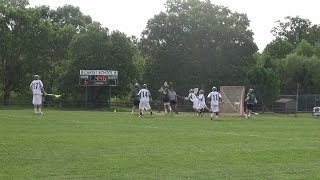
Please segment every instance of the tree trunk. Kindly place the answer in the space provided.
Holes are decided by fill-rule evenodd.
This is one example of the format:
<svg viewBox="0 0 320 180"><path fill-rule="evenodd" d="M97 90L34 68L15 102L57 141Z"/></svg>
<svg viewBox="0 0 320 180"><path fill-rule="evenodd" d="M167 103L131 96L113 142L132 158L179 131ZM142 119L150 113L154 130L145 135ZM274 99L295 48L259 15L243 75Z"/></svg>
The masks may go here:
<svg viewBox="0 0 320 180"><path fill-rule="evenodd" d="M13 85L10 80L5 78L4 89L3 104L3 105L7 106L11 104L11 94L13 87Z"/></svg>
<svg viewBox="0 0 320 180"><path fill-rule="evenodd" d="M3 101L4 99L3 104L3 105L7 106L10 105L11 101L11 88L9 88L5 87L4 92Z"/></svg>

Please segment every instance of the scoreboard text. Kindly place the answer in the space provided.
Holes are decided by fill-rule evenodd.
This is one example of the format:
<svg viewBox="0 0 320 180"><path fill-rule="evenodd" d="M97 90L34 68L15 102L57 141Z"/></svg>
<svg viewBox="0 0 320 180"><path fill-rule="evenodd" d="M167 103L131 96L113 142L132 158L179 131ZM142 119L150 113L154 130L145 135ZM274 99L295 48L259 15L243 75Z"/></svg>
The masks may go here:
<svg viewBox="0 0 320 180"><path fill-rule="evenodd" d="M80 70L79 81L79 85L82 86L118 86L118 71L110 70Z"/></svg>

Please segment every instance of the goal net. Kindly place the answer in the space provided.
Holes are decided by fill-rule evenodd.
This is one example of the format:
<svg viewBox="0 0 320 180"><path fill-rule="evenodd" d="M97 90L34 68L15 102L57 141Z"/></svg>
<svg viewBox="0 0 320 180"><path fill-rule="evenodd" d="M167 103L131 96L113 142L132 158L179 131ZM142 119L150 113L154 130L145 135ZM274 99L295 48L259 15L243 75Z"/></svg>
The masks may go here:
<svg viewBox="0 0 320 180"><path fill-rule="evenodd" d="M224 115L239 116L243 116L244 114L244 108L245 90L245 86L220 86L220 95L221 93L223 103L220 104L220 112Z"/></svg>

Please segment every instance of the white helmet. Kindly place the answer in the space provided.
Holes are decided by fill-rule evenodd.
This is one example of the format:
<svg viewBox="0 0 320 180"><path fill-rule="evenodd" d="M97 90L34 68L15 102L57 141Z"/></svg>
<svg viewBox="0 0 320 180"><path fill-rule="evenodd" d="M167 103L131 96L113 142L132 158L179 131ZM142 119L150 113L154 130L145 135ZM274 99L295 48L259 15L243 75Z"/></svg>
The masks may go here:
<svg viewBox="0 0 320 180"><path fill-rule="evenodd" d="M193 93L194 91L195 90L191 89L190 88L189 93Z"/></svg>
<svg viewBox="0 0 320 180"><path fill-rule="evenodd" d="M250 93L254 92L254 91L251 87L249 90Z"/></svg>
<svg viewBox="0 0 320 180"><path fill-rule="evenodd" d="M147 88L147 84L143 84L143 88Z"/></svg>
<svg viewBox="0 0 320 180"><path fill-rule="evenodd" d="M217 89L214 85L212 88L213 91L217 91Z"/></svg>
<svg viewBox="0 0 320 180"><path fill-rule="evenodd" d="M203 94L204 92L204 90L200 90L199 93L199 94Z"/></svg>
<svg viewBox="0 0 320 180"><path fill-rule="evenodd" d="M141 86L137 83L135 83L135 86L137 87Z"/></svg>
<svg viewBox="0 0 320 180"><path fill-rule="evenodd" d="M38 75L34 75L35 80L36 79L40 79L40 76Z"/></svg>

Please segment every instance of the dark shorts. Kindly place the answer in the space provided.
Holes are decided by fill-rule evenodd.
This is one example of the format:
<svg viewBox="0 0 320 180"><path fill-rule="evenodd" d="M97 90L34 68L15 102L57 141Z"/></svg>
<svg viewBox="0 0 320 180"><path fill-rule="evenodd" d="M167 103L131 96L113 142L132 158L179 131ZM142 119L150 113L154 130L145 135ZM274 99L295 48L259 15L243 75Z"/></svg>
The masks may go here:
<svg viewBox="0 0 320 180"><path fill-rule="evenodd" d="M177 101L176 103L176 100L170 100L170 105L176 105Z"/></svg>
<svg viewBox="0 0 320 180"><path fill-rule="evenodd" d="M165 103L169 103L169 98L163 98L163 102Z"/></svg>
<svg viewBox="0 0 320 180"><path fill-rule="evenodd" d="M139 106L140 101L138 100L133 100L133 105L135 106Z"/></svg>
<svg viewBox="0 0 320 180"><path fill-rule="evenodd" d="M253 106L255 105L252 104L247 104L246 106L248 110L253 110Z"/></svg>

